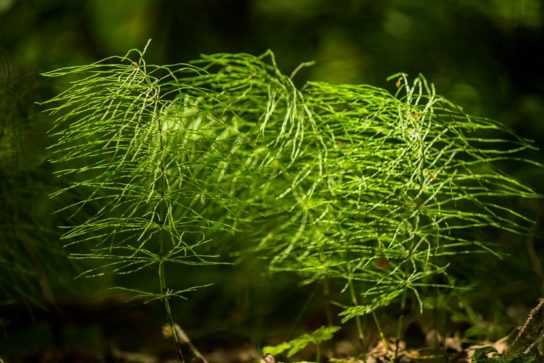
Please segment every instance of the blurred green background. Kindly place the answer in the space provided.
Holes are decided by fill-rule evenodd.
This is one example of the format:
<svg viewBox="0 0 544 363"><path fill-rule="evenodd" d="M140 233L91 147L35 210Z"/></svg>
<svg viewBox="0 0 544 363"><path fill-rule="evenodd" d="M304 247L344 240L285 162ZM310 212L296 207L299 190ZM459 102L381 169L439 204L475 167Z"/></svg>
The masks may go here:
<svg viewBox="0 0 544 363"><path fill-rule="evenodd" d="M123 54L130 48L143 48L148 39L152 39L147 62L170 63L192 60L202 53L225 52L246 52L258 54L272 48L283 71L288 73L301 62L316 60L316 65L303 71L298 81L311 80L351 83L365 83L392 89L385 77L401 71L415 76L420 72L435 84L439 92L464 107L468 113L487 116L500 121L522 136L535 139L538 146L544 147L544 2L538 0L222 0L0 0L0 299L6 312L18 305L46 305L66 298L97 294L96 286L108 286L108 281L73 283L74 267L67 262L58 239L63 219L52 212L58 207L47 195L58 186L47 160L47 130L50 122L34 102L46 99L58 91L60 86L40 77L39 73L59 67L91 62L110 55ZM190 326L198 326L192 310L209 314L207 324L216 326L215 330L244 331L259 341L268 318L278 317L291 322L303 313L312 288L294 288L288 279L248 279L260 266L257 260L237 269L209 271L198 279L215 281L216 285L179 308ZM491 334L504 333L520 315L507 313L512 306L529 306L542 294L544 279L540 258L543 251L540 225L544 217L542 200L522 206L528 215L539 220L532 236L501 241L511 256L506 261L484 260L472 261L466 268L482 277L480 292L468 296L472 309L457 308L472 327L482 324L484 333L476 329L475 335L485 334L485 321L490 319L503 329ZM531 166L520 168L505 164L506 169L543 194L542 170ZM14 320L0 313L0 327L8 331ZM544 162L544 152L540 151L529 157Z"/></svg>

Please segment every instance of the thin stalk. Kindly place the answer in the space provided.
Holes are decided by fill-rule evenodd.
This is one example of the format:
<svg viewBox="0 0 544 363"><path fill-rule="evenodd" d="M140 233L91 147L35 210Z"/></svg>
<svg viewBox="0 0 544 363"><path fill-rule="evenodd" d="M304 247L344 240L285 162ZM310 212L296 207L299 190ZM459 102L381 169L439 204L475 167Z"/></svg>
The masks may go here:
<svg viewBox="0 0 544 363"><path fill-rule="evenodd" d="M161 231L159 245L160 243L160 261L158 265L158 269L160 288L160 292L169 323L173 336L176 349L176 353L180 362L184 363L185 362L182 350L182 342L177 332L175 320L173 316L168 293L164 263L165 249L163 231ZM168 219L166 216L167 205L166 207L165 193L168 192L168 184L165 173L165 166L163 156L165 146L163 124L160 117L157 117L159 138L159 149L160 161L159 165L160 175L160 179L158 185L158 191L160 195L160 208L161 212L159 216L162 216L163 222L160 217L158 223L168 223ZM168 232L168 235L171 239L171 235Z"/></svg>
<svg viewBox="0 0 544 363"><path fill-rule="evenodd" d="M329 281L326 277L322 280L323 294L325 302L325 312L328 326L332 326L333 325L333 321L332 314L330 306L330 290Z"/></svg>
<svg viewBox="0 0 544 363"><path fill-rule="evenodd" d="M329 281L326 277L321 281L322 283L324 300L325 308L325 312L327 321L327 325L330 327L333 326L333 320L330 301L330 290ZM332 352L330 348L326 350L329 357L332 356ZM319 345L318 348L319 350Z"/></svg>
<svg viewBox="0 0 544 363"><path fill-rule="evenodd" d="M178 358L180 362L184 363L185 362L182 350L182 342L178 334L175 321L172 312L168 294L166 282L164 264L162 260L158 266L158 271L160 287L160 291L162 295L162 300L173 336L176 349L176 353ZM161 242L161 248L162 246L162 240Z"/></svg>
<svg viewBox="0 0 544 363"><path fill-rule="evenodd" d="M364 335L361 318L360 316L356 316L355 318L356 322L358 337L362 348L364 347ZM359 304L353 284L352 280L350 278L348 282L352 302L354 306L358 306Z"/></svg>
<svg viewBox="0 0 544 363"><path fill-rule="evenodd" d="M376 314L375 312L372 312L372 316L379 333L381 341L382 341L386 350L390 349L386 338L380 324Z"/></svg>
<svg viewBox="0 0 544 363"><path fill-rule="evenodd" d="M407 294L406 290L405 290L402 295L401 302L401 314L398 320L397 325L396 339L395 343L394 360L396 362L398 358L400 340L401 340L404 324L405 313L407 298Z"/></svg>
<svg viewBox="0 0 544 363"><path fill-rule="evenodd" d="M182 350L182 343L187 344L195 356L205 363L208 363L206 359L192 343L188 337L175 321L171 307L168 292L163 258L165 254L164 238L160 238L160 252L161 260L159 263L160 292L163 297L163 302L176 348L176 352L179 360L183 363L185 362ZM161 213L163 221L158 220L161 223L171 223L167 215L167 210L165 194L170 194L169 186L166 174L166 167L162 156L164 151L165 145L163 124L160 117L158 117L159 147L161 158L159 166L161 178L158 184L158 191L161 197ZM168 239L173 242L172 235L168 232Z"/></svg>
<svg viewBox="0 0 544 363"><path fill-rule="evenodd" d="M207 359L204 356L196 347L192 342L187 335L179 325L180 324L176 324L175 326L178 336L181 337L180 340L184 341L189 347L194 355L198 358L204 363L208 363Z"/></svg>

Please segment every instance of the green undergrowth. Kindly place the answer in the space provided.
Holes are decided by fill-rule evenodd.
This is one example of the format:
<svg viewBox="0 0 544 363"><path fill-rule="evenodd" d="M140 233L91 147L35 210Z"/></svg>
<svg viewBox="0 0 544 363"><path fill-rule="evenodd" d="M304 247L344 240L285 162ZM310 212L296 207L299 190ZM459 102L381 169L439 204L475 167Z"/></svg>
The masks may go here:
<svg viewBox="0 0 544 363"><path fill-rule="evenodd" d="M172 325L171 302L203 286L174 289L169 284L170 266L181 265L196 268L257 256L265 260L270 272L296 272L305 283L333 283L339 290L342 322L370 314L380 330L376 310L395 304L404 308L412 302L420 311L424 306L422 297L437 289L456 287L449 268L465 255L483 253L501 257L500 249L476 231L502 231L524 235L533 222L513 206L516 199L539 197L532 189L496 167L505 160L541 166L526 158L526 152L536 149L531 141L515 136L496 121L468 115L458 106L437 94L433 85L421 75L412 79L403 73L392 76L394 92L372 86L309 82L298 88L292 80L305 64L288 76L279 71L271 51L259 56L244 54L211 54L185 64L147 65L143 52L131 51L122 57L111 57L93 64L63 68L45 73L47 77L61 77L69 84L65 90L44 104L56 119L51 150L57 175L68 184L52 197L76 193L74 201L63 209L73 220L63 237L74 259L86 261L90 267L80 274L87 277L110 274L156 273L156 291L119 288L147 300L162 300ZM358 319L359 335L363 338L362 324Z"/></svg>
<svg viewBox="0 0 544 363"><path fill-rule="evenodd" d="M282 354L286 354L286 356L290 358L302 350L311 345L316 346L316 361L320 362L320 350L319 348L321 343L331 340L336 332L341 328L337 326L328 326L326 327L322 327L310 333L307 333L289 341L285 342L275 346L267 346L263 348L263 353L275 356Z"/></svg>
<svg viewBox="0 0 544 363"><path fill-rule="evenodd" d="M472 357L472 362L475 363L536 363L541 361L533 354L516 353L504 355L498 355L492 347L488 349L480 349L475 351Z"/></svg>

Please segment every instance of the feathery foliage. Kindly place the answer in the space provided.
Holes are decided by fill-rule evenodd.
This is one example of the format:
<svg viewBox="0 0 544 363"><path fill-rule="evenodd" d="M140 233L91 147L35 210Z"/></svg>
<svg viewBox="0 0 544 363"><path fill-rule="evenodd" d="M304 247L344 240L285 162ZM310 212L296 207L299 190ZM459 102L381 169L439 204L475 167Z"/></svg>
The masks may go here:
<svg viewBox="0 0 544 363"><path fill-rule="evenodd" d="M148 301L159 300L163 302L171 327L175 326L170 300L176 298L185 299L186 294L200 287L196 286L176 290L169 288L166 267L171 264L196 265L215 263L213 256L200 253L200 248L208 242L204 232L213 227L212 221L205 220L193 206L201 204L205 195L196 195L199 189L198 175L207 173L205 164L200 163L198 147L188 142L192 136L178 122L190 117L182 114L191 112L168 99L184 92L169 87L168 82L177 76L167 68L147 65L138 51L134 62L128 56L116 57L88 66L67 68L47 73L48 76L69 76L75 78L70 88L49 101L52 113L59 114L55 126L56 142L52 149L53 161L61 166L56 174L70 181L69 185L53 195L60 195L76 189L84 194L80 199L65 208L74 210L74 216L83 213L83 222L71 227L64 237L70 245L84 245L71 258L97 262L82 272L80 276L97 276L107 272L123 275L156 269L158 291L143 291L119 287L123 291L132 293ZM181 65L176 74L195 74L195 68ZM180 345L180 338L175 335L175 341Z"/></svg>
<svg viewBox="0 0 544 363"><path fill-rule="evenodd" d="M411 83L402 75L396 75L398 91L394 96L383 90L367 86L335 85L310 82L304 90L307 107L319 129L319 147L307 153L306 170L315 170L307 177L311 197L297 200L298 220L291 222L293 227L268 245L275 250L272 267L305 272L313 279L331 277L359 283L364 303L347 309L343 314L348 318L369 313L391 302L410 290L419 302L419 291L425 287L449 286L446 278L439 284L430 276L447 275L446 266L456 255L478 252L494 252L492 242L479 240L474 233L474 229L491 228L522 234L531 221L508 206L508 198L535 198L536 194L529 188L496 169L493 163L507 158L530 162L519 157L519 153L535 148L529 142L503 131L501 126L493 121L464 114L461 109L436 94L434 88L420 76Z"/></svg>
<svg viewBox="0 0 544 363"><path fill-rule="evenodd" d="M68 245L85 244L83 251L72 256L97 262L81 274L90 277L109 271L120 275L157 269L159 291L138 293L150 300L162 299L173 323L169 302L172 297L184 297L189 290L172 290L167 286L166 264L203 265L219 262L217 251L235 251L243 256L253 251L267 258L271 271L291 271L302 275L308 282L332 278L344 282L353 303L342 312L345 320L367 314L411 295L422 305L420 296L429 288L452 287L447 268L457 255L481 252L497 254L492 243L480 239L474 230L493 229L523 234L531 221L510 205L510 198L537 198L533 190L498 170L495 163L507 159L527 162L522 153L535 148L530 142L510 134L499 124L488 119L466 115L461 108L441 97L421 75L411 81L403 74L395 75L397 93L365 85L339 85L313 81L298 89L291 80L300 68L288 76L280 72L270 51L258 57L245 54L208 54L189 64L147 65L142 52L132 51L122 57L113 57L90 65L70 67L46 73L50 77L67 77L72 85L49 102L51 112L56 115L54 162L60 165L57 174L71 184L54 195L76 190L85 196L67 207L81 220L65 233Z"/></svg>

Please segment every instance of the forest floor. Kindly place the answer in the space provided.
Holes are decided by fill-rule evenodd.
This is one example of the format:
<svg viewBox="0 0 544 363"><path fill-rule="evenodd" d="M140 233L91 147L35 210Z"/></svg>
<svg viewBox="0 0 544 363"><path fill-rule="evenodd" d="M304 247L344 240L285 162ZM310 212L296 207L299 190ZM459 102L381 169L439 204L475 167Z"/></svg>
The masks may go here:
<svg viewBox="0 0 544 363"><path fill-rule="evenodd" d="M13 306L9 309L3 308L0 315L10 318L0 322L10 321L9 325L4 324L0 338L0 363L180 363L171 334L164 326L162 330L152 321L150 307L134 304L105 303L100 305L68 304L56 311L46 310L37 310L30 314L19 306ZM426 331L412 328L406 331L404 340L389 339L386 343L376 332L369 331L364 343L360 342L355 331L348 330L317 347L310 345L293 356L263 354L261 349L248 339L223 336L199 336L194 339L194 344L188 339L179 347L185 363L196 363L204 360L208 363L261 363L306 362L355 363L414 363L418 362L435 363L493 363L493 360L475 361L471 358L476 350L488 350L488 356L496 356L508 351L518 341L538 353L538 348L535 343L543 334L542 303L530 313L524 325L507 337L494 341L471 341L464 339L457 333L444 336L435 331ZM497 363L540 363L536 360L498 360ZM276 336L277 343L281 343L281 336ZM230 335L227 331L221 335Z"/></svg>

